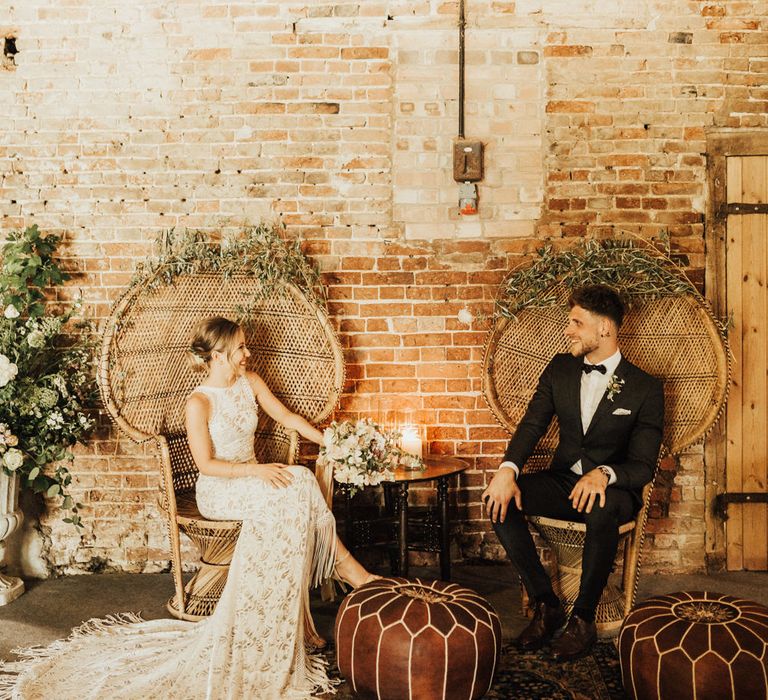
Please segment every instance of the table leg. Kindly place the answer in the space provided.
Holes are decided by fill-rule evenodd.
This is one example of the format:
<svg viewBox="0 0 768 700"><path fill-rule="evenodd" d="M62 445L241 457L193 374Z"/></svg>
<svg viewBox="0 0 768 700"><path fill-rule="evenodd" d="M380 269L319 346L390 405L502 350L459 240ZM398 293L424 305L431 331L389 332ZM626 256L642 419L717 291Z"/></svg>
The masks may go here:
<svg viewBox="0 0 768 700"><path fill-rule="evenodd" d="M396 493L399 522L398 543L399 547L399 569L398 574L402 577L407 577L409 564L408 559L408 491L409 487L407 482L398 483L397 494Z"/></svg>
<svg viewBox="0 0 768 700"><path fill-rule="evenodd" d="M439 478L437 485L437 495L439 511L440 525L440 536L441 540L440 553L441 578L445 581L450 581L451 572L450 551L450 532L448 516L448 478Z"/></svg>

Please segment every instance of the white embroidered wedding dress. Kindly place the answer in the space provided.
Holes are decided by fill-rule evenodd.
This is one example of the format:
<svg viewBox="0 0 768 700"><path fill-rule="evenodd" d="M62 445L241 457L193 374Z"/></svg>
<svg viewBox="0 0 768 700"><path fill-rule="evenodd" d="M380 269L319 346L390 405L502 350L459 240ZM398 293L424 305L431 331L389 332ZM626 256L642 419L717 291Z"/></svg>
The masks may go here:
<svg viewBox="0 0 768 700"><path fill-rule="evenodd" d="M142 700L150 698L180 700L301 700L332 690L322 659L307 652L304 645L304 609L308 587L329 578L335 561L335 522L313 474L302 466L292 466L293 481L287 488L276 488L254 477L230 479L200 475L196 488L200 513L211 519L242 519L243 524L222 596L212 616L196 623L165 619L144 622L131 613L88 622L76 629L68 639L20 652L21 661L0 664L0 698L59 700ZM247 379L241 376L231 388L198 387L212 404L209 428L216 458L236 462L254 460L253 439L257 421L257 404Z"/></svg>

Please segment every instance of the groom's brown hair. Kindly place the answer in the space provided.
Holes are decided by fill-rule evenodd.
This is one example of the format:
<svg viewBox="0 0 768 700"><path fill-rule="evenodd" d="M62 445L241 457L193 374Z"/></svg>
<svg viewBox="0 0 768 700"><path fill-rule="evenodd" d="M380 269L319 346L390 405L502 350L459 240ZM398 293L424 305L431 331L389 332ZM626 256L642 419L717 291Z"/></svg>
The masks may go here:
<svg viewBox="0 0 768 700"><path fill-rule="evenodd" d="M611 319L620 329L626 310L625 305L620 296L614 289L606 285L597 284L593 285L587 285L574 289L569 298L569 307L578 306L592 313Z"/></svg>

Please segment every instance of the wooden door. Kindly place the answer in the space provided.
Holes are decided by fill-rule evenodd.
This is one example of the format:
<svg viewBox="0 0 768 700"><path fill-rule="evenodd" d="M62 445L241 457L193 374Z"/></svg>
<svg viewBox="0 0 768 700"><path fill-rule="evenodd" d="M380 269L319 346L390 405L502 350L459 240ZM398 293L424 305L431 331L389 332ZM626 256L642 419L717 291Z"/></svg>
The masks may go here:
<svg viewBox="0 0 768 700"><path fill-rule="evenodd" d="M729 338L734 357L734 375L727 410L726 489L729 494L765 494L768 470L768 318L768 206L768 156L727 157L726 308L734 316ZM768 566L768 503L732 502L728 507L726 526L726 544L727 566L728 570L766 570Z"/></svg>

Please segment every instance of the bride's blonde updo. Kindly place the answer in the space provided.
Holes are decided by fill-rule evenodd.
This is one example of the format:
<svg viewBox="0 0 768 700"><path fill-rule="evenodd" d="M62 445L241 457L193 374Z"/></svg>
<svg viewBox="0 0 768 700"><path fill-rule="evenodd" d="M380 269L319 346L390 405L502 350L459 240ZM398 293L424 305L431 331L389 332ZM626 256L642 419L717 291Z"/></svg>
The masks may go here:
<svg viewBox="0 0 768 700"><path fill-rule="evenodd" d="M236 323L223 317L210 317L199 322L193 330L192 339L189 349L191 366L194 371L202 372L207 368L214 351L226 353L228 361L241 327Z"/></svg>

